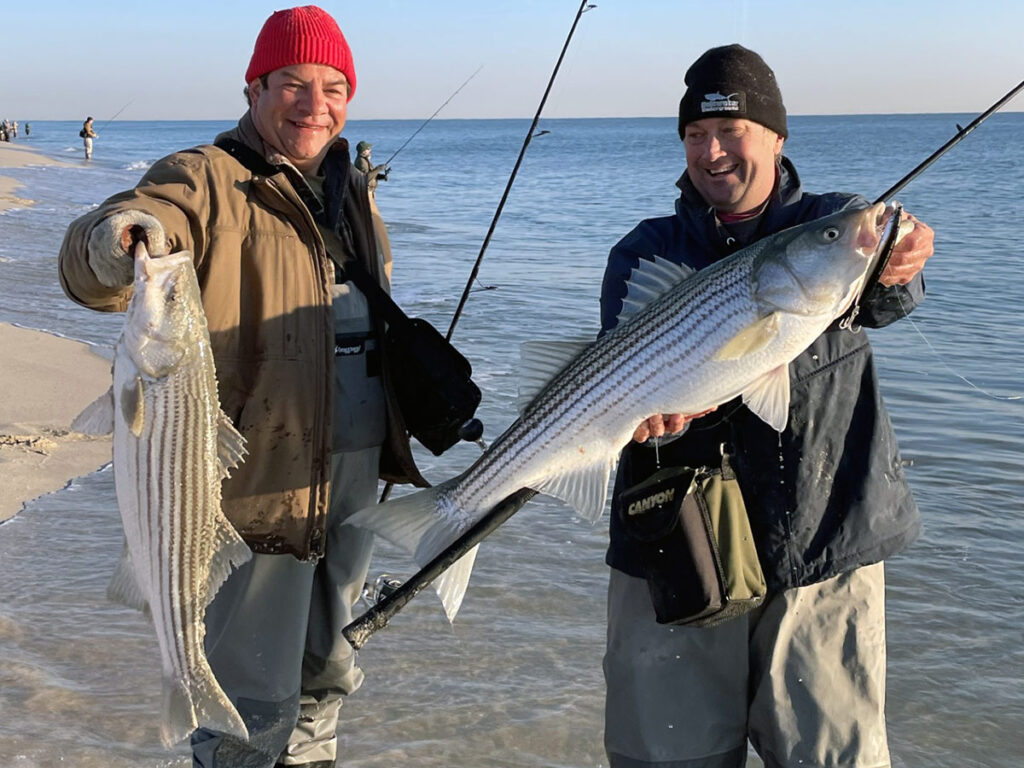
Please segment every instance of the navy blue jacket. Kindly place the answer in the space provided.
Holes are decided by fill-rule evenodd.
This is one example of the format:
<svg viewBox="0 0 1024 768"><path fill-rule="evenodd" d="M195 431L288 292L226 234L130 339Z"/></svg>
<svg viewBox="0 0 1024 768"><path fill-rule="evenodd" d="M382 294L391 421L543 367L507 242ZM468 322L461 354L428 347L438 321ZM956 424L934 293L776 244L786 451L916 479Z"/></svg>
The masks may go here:
<svg viewBox="0 0 1024 768"><path fill-rule="evenodd" d="M920 531L920 518L904 475L893 430L882 400L867 333L839 329L837 321L790 364L791 400L788 426L781 435L748 410L738 398L693 423L680 438L660 447L660 465L717 466L723 442L733 447L732 461L745 499L761 563L770 591L808 585L890 556L908 546ZM626 280L640 258L651 259L656 255L699 269L748 244L735 242L684 173L678 184L682 191L673 216L644 220L611 250L602 288L601 311L603 333L615 326L626 289ZM752 240L866 201L852 194L805 194L790 160L781 158L779 182ZM640 555L620 528L618 502L622 490L640 481L654 471L654 449L631 442L622 453L613 494L609 566L641 577ZM924 297L923 277L919 274L908 286L878 287L868 296L856 320L866 327L883 327L910 312Z"/></svg>

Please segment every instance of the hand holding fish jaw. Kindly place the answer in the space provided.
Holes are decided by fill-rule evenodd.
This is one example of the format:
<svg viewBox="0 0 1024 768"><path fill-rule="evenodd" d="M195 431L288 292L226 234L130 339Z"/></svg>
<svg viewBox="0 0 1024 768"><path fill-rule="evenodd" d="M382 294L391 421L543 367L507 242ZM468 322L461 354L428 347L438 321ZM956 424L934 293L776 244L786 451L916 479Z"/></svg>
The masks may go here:
<svg viewBox="0 0 1024 768"><path fill-rule="evenodd" d="M633 440L637 442L642 443L653 437L661 437L666 434L675 435L683 431L690 421L708 414L717 409L713 407L702 412L690 415L678 414L656 414L643 421L636 429L633 434Z"/></svg>
<svg viewBox="0 0 1024 768"><path fill-rule="evenodd" d="M926 224L905 211L902 218L912 226L905 234L901 232L887 265L879 278L879 282L884 286L904 285L910 282L923 267L926 261L934 252L934 230ZM901 224L902 231L905 224Z"/></svg>
<svg viewBox="0 0 1024 768"><path fill-rule="evenodd" d="M166 255L168 251L167 239L162 223L151 215L141 210L126 210L114 214L98 223L91 231L88 243L88 262L98 281L109 288L118 288L130 285L134 279L134 262L133 253L135 245L140 242L145 243L151 256Z"/></svg>

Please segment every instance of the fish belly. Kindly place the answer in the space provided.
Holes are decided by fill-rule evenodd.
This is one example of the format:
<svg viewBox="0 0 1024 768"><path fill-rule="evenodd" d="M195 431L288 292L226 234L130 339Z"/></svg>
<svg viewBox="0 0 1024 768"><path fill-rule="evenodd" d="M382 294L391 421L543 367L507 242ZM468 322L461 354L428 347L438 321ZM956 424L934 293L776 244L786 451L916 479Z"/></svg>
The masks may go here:
<svg viewBox="0 0 1024 768"><path fill-rule="evenodd" d="M244 735L242 721L211 671L204 652L205 611L210 601L210 568L218 542L225 538L224 526L230 527L221 510L220 476L217 460L217 399L209 384L212 373L192 368L181 369L158 381L145 380L130 362L119 366L115 361L115 481L128 553L141 595L149 607L158 642L165 689L164 742L175 743L200 725ZM142 409L140 434L135 435L131 426L138 423L138 408Z"/></svg>

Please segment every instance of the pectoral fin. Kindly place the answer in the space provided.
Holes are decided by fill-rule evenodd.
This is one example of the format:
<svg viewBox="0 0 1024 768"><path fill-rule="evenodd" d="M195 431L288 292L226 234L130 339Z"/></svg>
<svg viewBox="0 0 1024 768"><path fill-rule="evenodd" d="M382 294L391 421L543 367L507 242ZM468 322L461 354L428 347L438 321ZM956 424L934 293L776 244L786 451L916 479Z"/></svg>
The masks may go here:
<svg viewBox="0 0 1024 768"><path fill-rule="evenodd" d="M123 416L132 434L136 437L141 437L145 421L145 416L143 382L141 377L137 376L133 382L122 389L120 402Z"/></svg>
<svg viewBox="0 0 1024 768"><path fill-rule="evenodd" d="M722 347L715 356L715 360L730 360L737 359L756 351L766 346L775 339L779 331L779 320L778 313L772 313L758 320L744 328Z"/></svg>
<svg viewBox="0 0 1024 768"><path fill-rule="evenodd" d="M788 421L790 398L790 386L788 365L783 365L765 374L746 390L742 395L745 405L754 413L777 431L783 432Z"/></svg>

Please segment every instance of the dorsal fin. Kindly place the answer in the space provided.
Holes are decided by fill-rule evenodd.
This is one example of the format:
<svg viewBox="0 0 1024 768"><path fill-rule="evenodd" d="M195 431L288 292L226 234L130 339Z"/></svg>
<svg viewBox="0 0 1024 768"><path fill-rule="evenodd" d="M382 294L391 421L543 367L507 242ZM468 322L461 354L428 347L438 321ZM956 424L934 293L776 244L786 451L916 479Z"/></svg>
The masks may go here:
<svg viewBox="0 0 1024 768"><path fill-rule="evenodd" d="M662 296L695 271L687 266L678 264L655 254L651 260L640 258L626 283L627 289L622 308L617 319L618 325L638 313L649 304Z"/></svg>
<svg viewBox="0 0 1024 768"><path fill-rule="evenodd" d="M520 413L536 396L547 383L562 370L581 352L593 343L593 338L569 340L533 340L522 343L520 347L521 356L519 390L517 401L517 407Z"/></svg>

